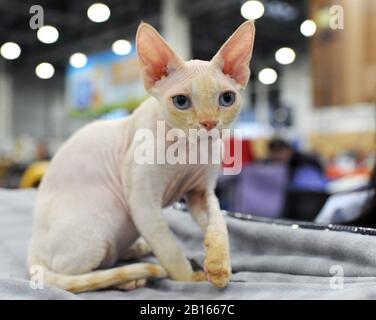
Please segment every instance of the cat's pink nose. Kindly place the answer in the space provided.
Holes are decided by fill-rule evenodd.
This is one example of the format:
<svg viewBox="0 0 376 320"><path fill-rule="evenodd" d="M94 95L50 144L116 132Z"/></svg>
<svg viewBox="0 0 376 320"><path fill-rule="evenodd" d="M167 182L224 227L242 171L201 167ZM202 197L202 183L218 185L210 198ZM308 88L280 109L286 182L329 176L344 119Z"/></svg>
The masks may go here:
<svg viewBox="0 0 376 320"><path fill-rule="evenodd" d="M199 123L207 130L210 130L216 127L218 123L218 121L203 121Z"/></svg>

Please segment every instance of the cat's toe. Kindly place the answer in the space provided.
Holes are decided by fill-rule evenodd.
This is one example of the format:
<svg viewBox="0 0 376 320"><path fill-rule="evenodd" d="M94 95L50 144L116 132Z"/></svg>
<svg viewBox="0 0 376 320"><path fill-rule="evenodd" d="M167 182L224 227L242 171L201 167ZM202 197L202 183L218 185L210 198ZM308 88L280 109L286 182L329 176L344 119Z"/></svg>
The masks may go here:
<svg viewBox="0 0 376 320"><path fill-rule="evenodd" d="M192 281L206 281L208 280L205 272L201 271L197 271L193 273L192 277Z"/></svg>
<svg viewBox="0 0 376 320"><path fill-rule="evenodd" d="M208 236L205 242L206 258L204 262L204 269L206 273L208 280L215 286L219 288L226 287L230 280L231 274L231 268L229 255L225 245L219 241L215 242Z"/></svg>
<svg viewBox="0 0 376 320"><path fill-rule="evenodd" d="M215 287L219 288L223 288L227 286L230 280L231 276L231 269L229 268L223 267L219 268L217 267L213 270L209 269L211 268L206 267L207 272L206 274L208 279Z"/></svg>
<svg viewBox="0 0 376 320"><path fill-rule="evenodd" d="M146 285L147 280L145 279L136 279L138 280L133 280L122 283L115 286L114 287L115 289L127 291L133 290L139 288L145 287Z"/></svg>

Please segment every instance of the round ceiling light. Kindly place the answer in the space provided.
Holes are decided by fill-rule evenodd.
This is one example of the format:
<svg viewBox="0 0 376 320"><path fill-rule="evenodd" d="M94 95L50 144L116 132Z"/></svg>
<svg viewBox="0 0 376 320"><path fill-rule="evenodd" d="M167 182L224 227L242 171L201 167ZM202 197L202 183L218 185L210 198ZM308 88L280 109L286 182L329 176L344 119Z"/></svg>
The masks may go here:
<svg viewBox="0 0 376 320"><path fill-rule="evenodd" d="M88 60L86 55L82 53L75 53L70 57L69 61L72 67L73 66L75 68L82 68L87 65L87 60Z"/></svg>
<svg viewBox="0 0 376 320"><path fill-rule="evenodd" d="M296 56L295 52L293 49L286 47L282 48L280 48L275 54L275 58L278 63L285 65L290 64L295 61Z"/></svg>
<svg viewBox="0 0 376 320"><path fill-rule="evenodd" d="M40 28L39 29L37 33L37 37L42 43L49 44L53 43L57 41L59 37L59 33L57 29L55 27L46 25Z"/></svg>
<svg viewBox="0 0 376 320"><path fill-rule="evenodd" d="M306 20L301 24L300 29L301 33L306 37L310 37L314 35L317 29L316 23L314 21L310 20Z"/></svg>
<svg viewBox="0 0 376 320"><path fill-rule="evenodd" d="M1 56L6 59L11 60L17 59L20 55L21 54L21 50L20 46L16 43L12 42L6 42L1 46L0 51Z"/></svg>
<svg viewBox="0 0 376 320"><path fill-rule="evenodd" d="M251 20L255 20L261 18L263 15L265 10L264 6L260 1L252 0L250 1L246 1L241 7L241 15L246 19Z"/></svg>
<svg viewBox="0 0 376 320"><path fill-rule="evenodd" d="M126 55L130 53L132 49L132 45L129 41L125 40L121 39L123 40L118 40L113 43L112 48L113 52L118 55Z"/></svg>
<svg viewBox="0 0 376 320"><path fill-rule="evenodd" d="M102 3L95 3L90 6L87 11L87 15L90 20L94 22L99 23L107 21L109 19L111 12L108 6Z"/></svg>
<svg viewBox="0 0 376 320"><path fill-rule="evenodd" d="M259 81L264 84L268 85L272 84L276 81L278 77L277 73L274 69L268 68L264 68L266 69L261 70L258 75Z"/></svg>
<svg viewBox="0 0 376 320"><path fill-rule="evenodd" d="M40 63L35 69L35 72L38 77L42 79L47 79L52 78L55 72L54 66L49 63L45 62L42 62L44 63Z"/></svg>

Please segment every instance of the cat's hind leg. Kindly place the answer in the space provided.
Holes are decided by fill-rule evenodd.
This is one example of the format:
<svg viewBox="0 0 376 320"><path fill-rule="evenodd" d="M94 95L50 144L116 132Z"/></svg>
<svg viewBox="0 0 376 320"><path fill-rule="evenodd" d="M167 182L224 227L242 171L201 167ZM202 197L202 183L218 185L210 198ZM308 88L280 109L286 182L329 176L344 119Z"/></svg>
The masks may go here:
<svg viewBox="0 0 376 320"><path fill-rule="evenodd" d="M152 253L152 251L150 247L142 237L140 237L130 246L120 258L120 260L125 260L123 261L140 258L148 255Z"/></svg>
<svg viewBox="0 0 376 320"><path fill-rule="evenodd" d="M139 237L125 252L123 255L121 255L119 260L123 260L123 261L135 259L143 257L148 255L152 253L151 248L147 244L145 240L141 237ZM139 279L125 282L112 287L119 290L129 291L139 288L145 287L148 279Z"/></svg>

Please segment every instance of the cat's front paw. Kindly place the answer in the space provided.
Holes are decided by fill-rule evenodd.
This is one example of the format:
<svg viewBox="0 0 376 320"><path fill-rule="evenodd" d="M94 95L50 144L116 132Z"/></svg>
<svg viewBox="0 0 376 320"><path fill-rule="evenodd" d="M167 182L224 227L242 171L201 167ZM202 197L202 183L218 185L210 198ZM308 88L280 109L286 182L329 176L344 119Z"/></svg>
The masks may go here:
<svg viewBox="0 0 376 320"><path fill-rule="evenodd" d="M222 238L220 234L213 232L214 233L208 232L205 238L205 245L206 257L204 263L204 269L206 273L208 279L215 287L222 288L226 287L230 280L231 274L231 266L228 246L227 237Z"/></svg>

